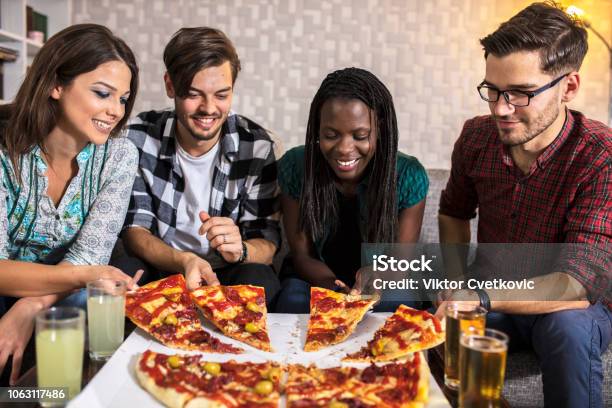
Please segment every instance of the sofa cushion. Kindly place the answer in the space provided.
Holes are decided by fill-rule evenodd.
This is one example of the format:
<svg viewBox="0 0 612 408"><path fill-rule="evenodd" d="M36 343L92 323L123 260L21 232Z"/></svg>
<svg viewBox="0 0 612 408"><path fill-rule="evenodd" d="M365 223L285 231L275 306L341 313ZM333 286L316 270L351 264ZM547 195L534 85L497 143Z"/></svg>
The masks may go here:
<svg viewBox="0 0 612 408"><path fill-rule="evenodd" d="M535 353L524 351L509 354L507 362L506 375L503 394L512 407L544 407L542 380L538 362ZM602 357L603 362L604 382L603 387L604 399L604 407L612 407L612 349L608 348Z"/></svg>

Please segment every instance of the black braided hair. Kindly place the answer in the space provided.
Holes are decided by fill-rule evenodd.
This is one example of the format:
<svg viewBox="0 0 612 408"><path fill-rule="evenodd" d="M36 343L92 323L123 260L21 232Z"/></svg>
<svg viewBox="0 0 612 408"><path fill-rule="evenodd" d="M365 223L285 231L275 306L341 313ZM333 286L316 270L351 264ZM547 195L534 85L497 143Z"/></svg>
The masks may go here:
<svg viewBox="0 0 612 408"><path fill-rule="evenodd" d="M396 115L391 94L384 84L373 74L365 70L357 68L346 68L331 73L324 79L311 104L306 134L303 190L300 201L300 229L310 235L311 239L315 241L322 238L329 226L333 232L337 226L338 208L335 181L337 177L326 161L319 148L319 135L321 108L326 101L337 98L359 100L369 107L371 119L376 126L376 151L366 170L369 175L369 184L367 188L367 201L368 221L365 240L373 243L394 242L397 228L396 181L396 162L398 146L398 131Z"/></svg>

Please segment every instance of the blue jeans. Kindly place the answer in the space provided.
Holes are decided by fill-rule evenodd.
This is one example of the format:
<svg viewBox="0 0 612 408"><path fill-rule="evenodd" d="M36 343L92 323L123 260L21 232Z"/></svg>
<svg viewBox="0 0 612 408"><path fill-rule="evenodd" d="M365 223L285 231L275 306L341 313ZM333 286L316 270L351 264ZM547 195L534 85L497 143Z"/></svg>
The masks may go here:
<svg viewBox="0 0 612 408"><path fill-rule="evenodd" d="M487 317L487 327L498 329L510 335L510 351L529 348L534 350L539 360L543 384L545 407L573 407L580 408L589 407L596 408L603 407L603 372L601 356L606 351L612 337L612 312L604 305L598 303L585 309L563 311L538 315L510 315L491 312Z"/></svg>
<svg viewBox="0 0 612 408"><path fill-rule="evenodd" d="M301 279L293 277L289 277L284 279L281 284L281 290L278 296L274 311L278 313L309 313L310 309L310 291L311 285L307 282ZM381 300L374 308L374 312L394 312L401 303L411 307L417 308L421 308L421 302L413 301L405 297L406 291L403 292L404 296L400 296L394 291L383 291Z"/></svg>
<svg viewBox="0 0 612 408"><path fill-rule="evenodd" d="M77 307L82 309L86 311L87 307L87 300L86 289L79 289L79 290L64 298L55 303L53 306L60 306ZM0 297L0 317L2 317L12 306L19 298L5 297Z"/></svg>
<svg viewBox="0 0 612 408"><path fill-rule="evenodd" d="M55 306L76 307L82 309L86 311L87 309L87 294L86 289L83 288L60 300L53 305Z"/></svg>

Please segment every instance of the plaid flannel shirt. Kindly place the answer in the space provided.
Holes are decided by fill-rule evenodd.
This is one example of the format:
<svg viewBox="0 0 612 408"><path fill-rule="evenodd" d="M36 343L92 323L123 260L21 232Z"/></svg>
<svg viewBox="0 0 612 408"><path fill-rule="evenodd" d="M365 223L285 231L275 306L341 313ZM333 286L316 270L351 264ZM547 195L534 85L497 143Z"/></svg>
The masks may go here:
<svg viewBox="0 0 612 408"><path fill-rule="evenodd" d="M212 216L230 217L239 226L243 240L262 238L274 243L278 249L280 245L279 212L279 190L277 180L277 164L274 153L272 140L265 129L247 118L231 112L221 130L219 159L214 169L210 202L208 213ZM168 243L172 238L176 230L177 209L184 189L184 179L176 157L175 119L176 115L174 110L143 112L130 122L127 135L139 149L139 166L130 201L124 229L133 226L143 227Z"/></svg>
<svg viewBox="0 0 612 408"><path fill-rule="evenodd" d="M527 176L515 165L508 148L499 142L497 128L491 116L477 117L467 121L454 147L450 178L440 200L440 213L460 219L474 218L478 208L478 243L579 243L558 258L553 270L570 274L586 288L591 302L602 301L611 307L612 267L612 129L599 122L585 118L581 113L567 110L567 118L559 135L540 155Z"/></svg>

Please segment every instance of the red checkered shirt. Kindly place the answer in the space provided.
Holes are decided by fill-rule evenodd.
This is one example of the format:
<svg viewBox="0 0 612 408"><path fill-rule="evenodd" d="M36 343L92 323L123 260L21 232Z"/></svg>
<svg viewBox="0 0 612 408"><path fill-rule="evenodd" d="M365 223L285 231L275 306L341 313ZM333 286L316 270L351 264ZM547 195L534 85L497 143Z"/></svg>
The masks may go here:
<svg viewBox="0 0 612 408"><path fill-rule="evenodd" d="M612 256L611 252L612 232L612 129L597 121L587 119L579 112L567 110L567 118L559 135L540 155L526 175L515 165L508 148L499 141L497 128L491 116L481 116L467 121L454 147L450 178L440 200L440 213L460 219L474 218L478 208L478 243L579 243L579 250L558 260L555 270L568 273L584 286L591 302L602 301L612 308Z"/></svg>

